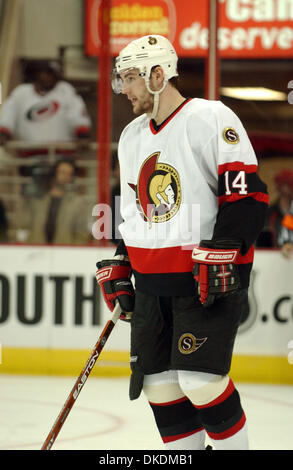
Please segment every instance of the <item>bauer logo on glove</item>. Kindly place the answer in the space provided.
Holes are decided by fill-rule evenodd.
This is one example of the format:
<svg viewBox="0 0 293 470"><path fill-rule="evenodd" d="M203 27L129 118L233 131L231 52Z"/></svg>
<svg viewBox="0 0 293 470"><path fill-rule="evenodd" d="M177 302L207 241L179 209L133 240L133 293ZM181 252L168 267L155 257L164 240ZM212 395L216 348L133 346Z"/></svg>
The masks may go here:
<svg viewBox="0 0 293 470"><path fill-rule="evenodd" d="M109 309L113 312L116 301L118 301L123 312L120 317L122 320L129 319L129 314L133 311L135 294L134 293L134 289L130 278L132 272L130 263L126 261L111 259L113 260L104 260L97 263L96 279L101 288L104 299Z"/></svg>
<svg viewBox="0 0 293 470"><path fill-rule="evenodd" d="M211 306L215 299L240 288L240 281L236 263L235 262L239 254L241 243L234 240L202 240L197 248L193 249L192 258L195 263L193 273L195 279L198 286L198 290L200 297L200 302L206 307Z"/></svg>

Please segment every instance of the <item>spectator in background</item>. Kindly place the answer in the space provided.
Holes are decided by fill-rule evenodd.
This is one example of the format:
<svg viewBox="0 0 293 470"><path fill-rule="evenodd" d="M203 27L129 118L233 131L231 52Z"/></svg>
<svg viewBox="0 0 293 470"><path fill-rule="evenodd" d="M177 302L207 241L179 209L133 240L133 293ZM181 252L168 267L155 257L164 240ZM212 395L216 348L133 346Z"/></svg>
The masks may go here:
<svg viewBox="0 0 293 470"><path fill-rule="evenodd" d="M27 73L30 83L24 83L17 86L4 103L0 115L0 145L4 145L8 141L12 139L34 144L41 143L39 148L27 148L20 150L19 157L36 157L36 163L32 166L20 165L18 171L21 176L32 177L33 183L29 186L25 184L22 188L22 193L29 196L42 194L46 188L44 184L49 169L47 159L43 157L48 153L48 149L44 148L43 143L63 141L76 142L79 150L83 150L89 145L91 126L91 121L88 115L84 101L71 84L61 79L60 67L57 62L52 62L29 64ZM56 149L56 153L60 155L74 153L73 150Z"/></svg>
<svg viewBox="0 0 293 470"><path fill-rule="evenodd" d="M40 198L34 197L28 199L24 198L19 209L17 219L17 225L19 229L27 231L28 235L26 242L34 244L66 244L70 245L85 244L89 243L89 235L88 226L89 218L87 209L83 197L75 192L74 180L76 169L74 163L69 160L60 160L56 164L53 170L52 184L47 194Z"/></svg>
<svg viewBox="0 0 293 470"><path fill-rule="evenodd" d="M293 254L293 201L292 201L290 209L284 216L282 220L282 227L280 231L280 239L282 240L281 251L282 255L287 259L288 259L292 258Z"/></svg>
<svg viewBox="0 0 293 470"><path fill-rule="evenodd" d="M8 229L9 227L7 218L6 214L6 210L4 204L2 200L0 200L0 243L7 243L8 241Z"/></svg>
<svg viewBox="0 0 293 470"><path fill-rule="evenodd" d="M44 64L40 64L33 75L33 82L21 84L16 87L4 103L0 117L0 144L4 144L11 139L28 142L73 141L87 143L90 137L91 121L88 115L84 101L71 84L61 79L59 64L55 62L48 62ZM46 153L45 149L39 149L33 153ZM26 151L24 156L33 154Z"/></svg>
<svg viewBox="0 0 293 470"><path fill-rule="evenodd" d="M269 247L279 247L283 255L287 258L293 250L293 224L290 218L293 218L293 171L289 169L285 169L276 174L275 179L275 183L278 194L277 200L269 207L266 225L259 238L256 246Z"/></svg>

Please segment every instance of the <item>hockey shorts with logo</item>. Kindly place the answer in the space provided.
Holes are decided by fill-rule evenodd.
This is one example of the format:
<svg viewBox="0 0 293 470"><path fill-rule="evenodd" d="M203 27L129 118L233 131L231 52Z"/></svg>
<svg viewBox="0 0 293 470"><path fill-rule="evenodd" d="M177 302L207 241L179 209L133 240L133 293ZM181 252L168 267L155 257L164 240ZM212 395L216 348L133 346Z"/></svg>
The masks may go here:
<svg viewBox="0 0 293 470"><path fill-rule="evenodd" d="M130 399L137 399L142 390L144 375L153 374L169 370L182 370L199 371L222 375L228 374L231 364L232 355L236 334L242 318L248 307L248 296L247 289L242 289L221 298L217 299L209 309L204 308L196 297L159 297L136 291L135 306L131 321L131 360Z"/></svg>

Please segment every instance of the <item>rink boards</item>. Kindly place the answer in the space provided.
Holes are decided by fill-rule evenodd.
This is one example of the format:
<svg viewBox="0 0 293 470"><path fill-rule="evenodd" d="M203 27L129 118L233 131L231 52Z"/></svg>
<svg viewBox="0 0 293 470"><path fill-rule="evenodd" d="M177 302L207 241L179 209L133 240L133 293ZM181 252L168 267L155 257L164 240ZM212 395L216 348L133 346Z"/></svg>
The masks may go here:
<svg viewBox="0 0 293 470"><path fill-rule="evenodd" d="M95 277L95 264L97 260L112 258L114 248L77 247L19 246L1 245L0 250L1 256L0 281L0 373L45 374L78 376L110 316L97 287ZM293 383L293 260L284 260L278 250L256 250L255 259L249 294L250 306L248 314L241 324L236 341L231 373L235 380L242 381L281 383ZM115 327L105 347L92 372L94 376L129 376L129 324L119 321Z"/></svg>

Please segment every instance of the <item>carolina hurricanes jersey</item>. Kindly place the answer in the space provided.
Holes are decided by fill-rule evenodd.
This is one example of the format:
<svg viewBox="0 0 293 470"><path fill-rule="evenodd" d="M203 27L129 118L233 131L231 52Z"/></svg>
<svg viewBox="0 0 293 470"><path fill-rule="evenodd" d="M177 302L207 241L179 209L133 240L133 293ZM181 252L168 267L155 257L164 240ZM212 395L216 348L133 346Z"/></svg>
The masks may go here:
<svg viewBox="0 0 293 470"><path fill-rule="evenodd" d="M124 221L119 227L124 244L118 246L117 253L127 252L134 272L136 288L157 295L190 295L194 293L192 250L202 239L209 240L217 238L240 239L242 243L242 253L238 261L243 285L247 287L253 256L253 244L264 223L268 198L265 186L257 176L257 159L246 132L238 117L228 108L220 102L201 99L188 99L158 127L144 115L133 120L122 132L118 151L121 179L121 216Z"/></svg>
<svg viewBox="0 0 293 470"><path fill-rule="evenodd" d="M82 98L76 92L72 85L64 81L59 81L54 89L43 95L37 92L33 84L24 84L17 86L5 102L3 106L0 118L0 130L7 133L20 140L36 142L53 141L67 141L71 140L80 132L88 132L91 123Z"/></svg>

